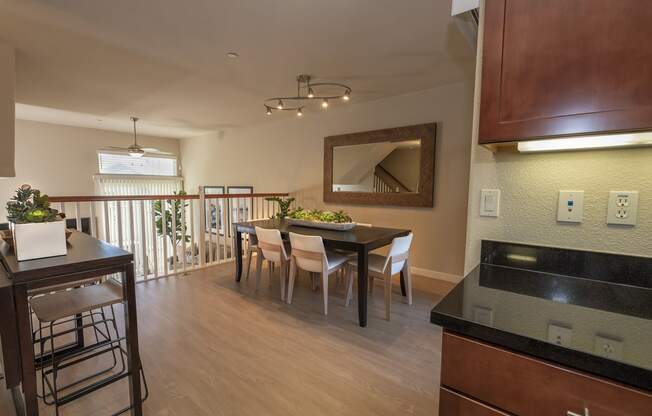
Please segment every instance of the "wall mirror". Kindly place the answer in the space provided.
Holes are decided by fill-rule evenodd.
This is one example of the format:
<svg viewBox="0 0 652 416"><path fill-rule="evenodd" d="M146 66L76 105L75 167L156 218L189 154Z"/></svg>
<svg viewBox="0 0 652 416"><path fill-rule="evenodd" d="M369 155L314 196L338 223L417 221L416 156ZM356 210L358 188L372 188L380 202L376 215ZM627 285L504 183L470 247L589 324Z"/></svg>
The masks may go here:
<svg viewBox="0 0 652 416"><path fill-rule="evenodd" d="M418 125L326 137L324 141L324 202L343 203L370 205L425 206L433 207L436 123Z"/></svg>

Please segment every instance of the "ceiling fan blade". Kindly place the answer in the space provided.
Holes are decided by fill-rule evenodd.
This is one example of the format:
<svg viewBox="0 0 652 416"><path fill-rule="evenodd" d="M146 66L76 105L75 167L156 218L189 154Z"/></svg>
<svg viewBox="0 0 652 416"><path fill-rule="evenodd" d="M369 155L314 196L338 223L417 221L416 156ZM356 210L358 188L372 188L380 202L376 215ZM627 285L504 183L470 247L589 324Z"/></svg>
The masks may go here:
<svg viewBox="0 0 652 416"><path fill-rule="evenodd" d="M165 155L172 155L173 153L161 151L161 150L154 148L142 148L142 150L148 153L153 153Z"/></svg>

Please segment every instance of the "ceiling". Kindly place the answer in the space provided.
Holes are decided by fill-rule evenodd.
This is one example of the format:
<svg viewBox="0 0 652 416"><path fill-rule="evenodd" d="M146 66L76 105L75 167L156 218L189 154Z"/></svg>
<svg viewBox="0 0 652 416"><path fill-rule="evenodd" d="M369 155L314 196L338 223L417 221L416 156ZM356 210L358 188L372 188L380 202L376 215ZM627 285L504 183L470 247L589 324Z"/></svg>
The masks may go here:
<svg viewBox="0 0 652 416"><path fill-rule="evenodd" d="M349 84L353 90L351 102L360 102L412 92L473 77L475 53L454 25L450 16L450 2L445 0L340 0L318 1L294 0L123 0L101 1L75 0L0 0L0 39L16 47L16 102L27 105L31 119L42 117L57 118L49 109L60 109L68 121L77 115L100 128L113 128L116 120L124 120L128 126L130 114L142 117L144 134L149 126L172 135L185 136L263 122L290 114L266 117L262 103L265 98L296 92L295 76L299 73L311 74L318 79ZM238 52L239 58L230 60L225 54L230 51ZM322 111L316 106L305 111Z"/></svg>

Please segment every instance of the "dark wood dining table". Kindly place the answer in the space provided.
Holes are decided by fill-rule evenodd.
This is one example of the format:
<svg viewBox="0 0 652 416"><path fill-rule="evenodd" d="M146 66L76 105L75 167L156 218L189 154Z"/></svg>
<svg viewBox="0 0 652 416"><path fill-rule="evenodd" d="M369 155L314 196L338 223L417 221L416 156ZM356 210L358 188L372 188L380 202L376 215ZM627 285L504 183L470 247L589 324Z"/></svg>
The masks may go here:
<svg viewBox="0 0 652 416"><path fill-rule="evenodd" d="M339 249L353 252L357 254L358 272L358 307L359 325L363 327L367 326L367 296L368 256L370 251L389 245L394 238L408 235L410 230L358 225L351 230L347 231L330 230L294 225L283 219L276 219L261 220L233 223L236 259L236 281L240 281L242 273L242 257L243 253L242 240L242 233L255 234L255 227L279 230L282 236L287 237L290 232L306 235L321 236L327 249ZM403 273L401 273L401 290L405 297L405 285Z"/></svg>
<svg viewBox="0 0 652 416"><path fill-rule="evenodd" d="M109 275L118 273L122 275L127 355L127 377L129 381L130 409L132 415L142 415L140 369L133 257L131 253L110 245L80 232L73 232L68 241L67 255L18 262L15 255L7 243L0 240L0 333L7 388L11 389L18 414L32 416L39 415L36 366L31 325L31 315L28 300L28 292L41 288L77 282L91 278ZM76 341L83 344L83 337ZM22 395L19 389L22 385Z"/></svg>

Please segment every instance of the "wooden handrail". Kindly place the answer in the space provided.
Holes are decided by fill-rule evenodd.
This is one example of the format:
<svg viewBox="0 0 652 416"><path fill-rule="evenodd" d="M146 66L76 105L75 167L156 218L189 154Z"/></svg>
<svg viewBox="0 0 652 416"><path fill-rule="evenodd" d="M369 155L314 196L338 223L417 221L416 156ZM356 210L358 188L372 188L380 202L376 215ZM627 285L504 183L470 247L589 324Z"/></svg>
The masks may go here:
<svg viewBox="0 0 652 416"><path fill-rule="evenodd" d="M50 196L48 201L55 203L78 202L111 201L168 200L194 200L199 199L199 195L194 194L190 195L128 195L106 196ZM231 199L244 198L267 197L288 197L289 193L252 193L248 194L206 194L205 199Z"/></svg>

